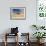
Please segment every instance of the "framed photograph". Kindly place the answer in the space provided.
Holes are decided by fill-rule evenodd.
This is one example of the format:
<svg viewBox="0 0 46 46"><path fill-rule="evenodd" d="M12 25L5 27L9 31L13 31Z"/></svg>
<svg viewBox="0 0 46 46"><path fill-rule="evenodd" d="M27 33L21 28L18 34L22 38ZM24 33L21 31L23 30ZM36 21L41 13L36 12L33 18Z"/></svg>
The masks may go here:
<svg viewBox="0 0 46 46"><path fill-rule="evenodd" d="M19 20L26 19L26 8L24 7L11 7L10 10L10 20Z"/></svg>

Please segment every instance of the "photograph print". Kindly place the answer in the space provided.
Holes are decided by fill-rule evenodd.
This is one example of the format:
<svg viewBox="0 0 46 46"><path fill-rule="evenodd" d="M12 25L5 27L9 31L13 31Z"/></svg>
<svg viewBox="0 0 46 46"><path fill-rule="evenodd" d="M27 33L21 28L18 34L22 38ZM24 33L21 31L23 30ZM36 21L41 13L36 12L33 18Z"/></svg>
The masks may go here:
<svg viewBox="0 0 46 46"><path fill-rule="evenodd" d="M11 7L10 10L10 20L21 20L26 19L26 14L25 11L26 13L26 8L24 7Z"/></svg>

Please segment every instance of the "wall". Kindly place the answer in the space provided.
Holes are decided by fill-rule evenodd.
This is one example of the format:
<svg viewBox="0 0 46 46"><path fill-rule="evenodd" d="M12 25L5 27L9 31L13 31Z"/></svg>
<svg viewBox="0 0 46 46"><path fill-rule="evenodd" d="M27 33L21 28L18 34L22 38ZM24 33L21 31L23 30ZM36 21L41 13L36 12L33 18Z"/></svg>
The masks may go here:
<svg viewBox="0 0 46 46"><path fill-rule="evenodd" d="M32 32L33 32L31 28L29 27L33 24L36 24L36 0L0 0L0 34L4 34L3 33L8 31L5 31L9 28L13 27L17 27L15 26L19 27L19 32L26 32L24 33L29 32L30 32L30 36L32 36ZM26 7L26 20L10 20L10 7Z"/></svg>

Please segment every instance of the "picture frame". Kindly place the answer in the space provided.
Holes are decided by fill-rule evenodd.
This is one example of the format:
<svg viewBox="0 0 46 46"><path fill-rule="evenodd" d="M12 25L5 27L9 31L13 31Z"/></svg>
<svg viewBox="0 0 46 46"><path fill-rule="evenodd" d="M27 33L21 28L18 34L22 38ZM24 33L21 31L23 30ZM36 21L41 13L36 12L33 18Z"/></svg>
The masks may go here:
<svg viewBox="0 0 46 46"><path fill-rule="evenodd" d="M10 20L25 20L26 18L26 8L24 7L11 7L10 10Z"/></svg>

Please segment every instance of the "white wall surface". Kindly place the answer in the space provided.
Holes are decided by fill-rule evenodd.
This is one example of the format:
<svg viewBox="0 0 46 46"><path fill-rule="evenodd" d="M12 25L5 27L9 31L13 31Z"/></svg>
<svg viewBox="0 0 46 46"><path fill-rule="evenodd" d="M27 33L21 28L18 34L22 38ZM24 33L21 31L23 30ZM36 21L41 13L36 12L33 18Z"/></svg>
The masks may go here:
<svg viewBox="0 0 46 46"><path fill-rule="evenodd" d="M22 32L28 32L32 30L29 30L30 25L32 24L36 24L36 0L35 1L33 0L30 1L30 0L29 1L23 0L24 1L20 0L21 1L16 0L12 1L14 0L3 0L5 1L1 0L0 3L0 32L1 34L4 30L3 29L14 27L18 26L19 27L19 31ZM10 20L10 7L26 7L26 20ZM3 30L3 31L2 32L2 30Z"/></svg>
<svg viewBox="0 0 46 46"><path fill-rule="evenodd" d="M29 32L30 34L30 36L32 36L32 32L35 32L33 31L32 30L30 27L32 24L36 24L36 0L0 0L0 34L4 34L3 33L8 31L5 31L9 28L14 27L19 27L19 32L26 32L24 33ZM26 7L26 20L10 20L10 7Z"/></svg>

